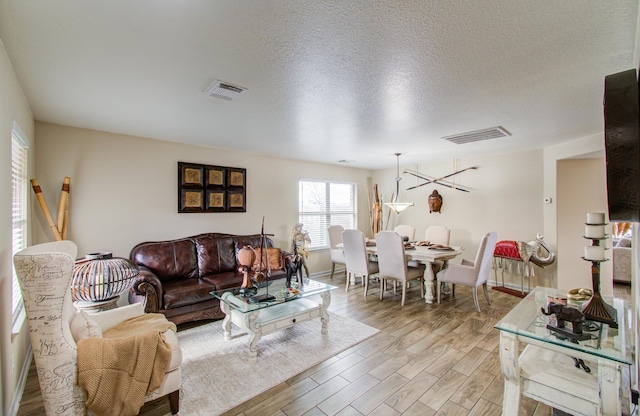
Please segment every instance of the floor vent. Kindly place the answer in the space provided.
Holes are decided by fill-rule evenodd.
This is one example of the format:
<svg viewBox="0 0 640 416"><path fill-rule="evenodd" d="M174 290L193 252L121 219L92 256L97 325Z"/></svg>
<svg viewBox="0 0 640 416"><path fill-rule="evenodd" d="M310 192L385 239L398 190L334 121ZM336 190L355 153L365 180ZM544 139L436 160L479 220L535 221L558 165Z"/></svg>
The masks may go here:
<svg viewBox="0 0 640 416"><path fill-rule="evenodd" d="M241 87L217 80L209 86L205 91L206 94L213 97L223 99L229 101L237 97L246 91L248 89Z"/></svg>
<svg viewBox="0 0 640 416"><path fill-rule="evenodd" d="M441 138L456 144L463 144L480 141L510 136L512 134L501 126L494 127L470 132L447 136Z"/></svg>

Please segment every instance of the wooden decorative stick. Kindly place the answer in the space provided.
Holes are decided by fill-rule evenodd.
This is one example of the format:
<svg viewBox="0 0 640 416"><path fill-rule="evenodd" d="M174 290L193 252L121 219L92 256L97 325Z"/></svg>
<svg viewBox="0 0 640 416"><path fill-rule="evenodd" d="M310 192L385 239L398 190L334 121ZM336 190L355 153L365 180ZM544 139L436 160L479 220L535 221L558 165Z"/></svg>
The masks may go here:
<svg viewBox="0 0 640 416"><path fill-rule="evenodd" d="M69 220L69 201L68 194L65 202L64 213L64 223L62 231L62 240L66 240L67 231ZM67 192L70 192L70 185L69 188Z"/></svg>
<svg viewBox="0 0 640 416"><path fill-rule="evenodd" d="M59 203L58 205L57 226L59 232L62 236L66 223L65 218L65 208L67 205L68 198L70 186L70 178L65 176L63 183ZM64 236L61 237L64 239Z"/></svg>
<svg viewBox="0 0 640 416"><path fill-rule="evenodd" d="M63 240L57 227L54 223L47 205L45 200L42 194L42 190L38 183L35 178L30 180L39 204L47 222L53 234L54 239L57 241Z"/></svg>

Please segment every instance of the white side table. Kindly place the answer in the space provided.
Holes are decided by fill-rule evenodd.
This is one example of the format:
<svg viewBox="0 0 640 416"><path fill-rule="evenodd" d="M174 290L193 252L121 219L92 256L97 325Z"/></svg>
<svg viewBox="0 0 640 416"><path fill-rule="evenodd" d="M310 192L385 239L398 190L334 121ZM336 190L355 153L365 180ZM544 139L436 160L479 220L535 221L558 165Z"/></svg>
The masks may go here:
<svg viewBox="0 0 640 416"><path fill-rule="evenodd" d="M505 380L503 406L503 415L518 415L521 394L573 415L625 415L630 413L629 397L630 393L629 371L633 363L630 324L626 319L628 307L622 300L614 299L614 305L618 313L618 329L614 329L603 323L599 331L594 331L592 339L576 343L558 338L553 331L546 328L547 317L538 312L540 307L536 302L536 294L543 299L548 295L556 296L562 294L554 289L537 287L494 327L500 330L499 352L501 361L501 369ZM590 368L589 373L575 366L572 357L583 359ZM527 344L520 353L520 343Z"/></svg>

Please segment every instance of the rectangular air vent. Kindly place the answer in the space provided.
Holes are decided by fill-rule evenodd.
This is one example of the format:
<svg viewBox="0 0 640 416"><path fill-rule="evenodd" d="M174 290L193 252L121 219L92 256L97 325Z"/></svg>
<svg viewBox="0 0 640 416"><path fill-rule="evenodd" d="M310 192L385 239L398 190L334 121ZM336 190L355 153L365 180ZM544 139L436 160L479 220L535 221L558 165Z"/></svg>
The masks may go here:
<svg viewBox="0 0 640 416"><path fill-rule="evenodd" d="M230 101L238 96L248 89L217 80L211 84L205 91L208 95L214 97Z"/></svg>
<svg viewBox="0 0 640 416"><path fill-rule="evenodd" d="M491 128L469 132L443 137L441 138L456 144L463 144L480 141L498 138L503 137L511 136L511 133L509 132L501 126Z"/></svg>

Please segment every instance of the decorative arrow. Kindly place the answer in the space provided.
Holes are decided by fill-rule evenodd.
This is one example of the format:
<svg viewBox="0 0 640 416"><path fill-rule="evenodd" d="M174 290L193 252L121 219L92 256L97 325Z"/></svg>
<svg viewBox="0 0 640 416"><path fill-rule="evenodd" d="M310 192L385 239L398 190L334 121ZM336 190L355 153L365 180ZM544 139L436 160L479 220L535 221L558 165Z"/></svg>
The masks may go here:
<svg viewBox="0 0 640 416"><path fill-rule="evenodd" d="M441 182L442 180L458 174L468 170L475 169L479 167L475 166L467 168L463 169L438 178L432 178L424 176L418 172L414 172L409 170L404 170L403 173L407 173L413 176L417 177L426 181L426 182L407 188L407 190L415 189L416 188L432 183L459 190L465 192L471 192L468 190L458 186L454 186L446 183Z"/></svg>

